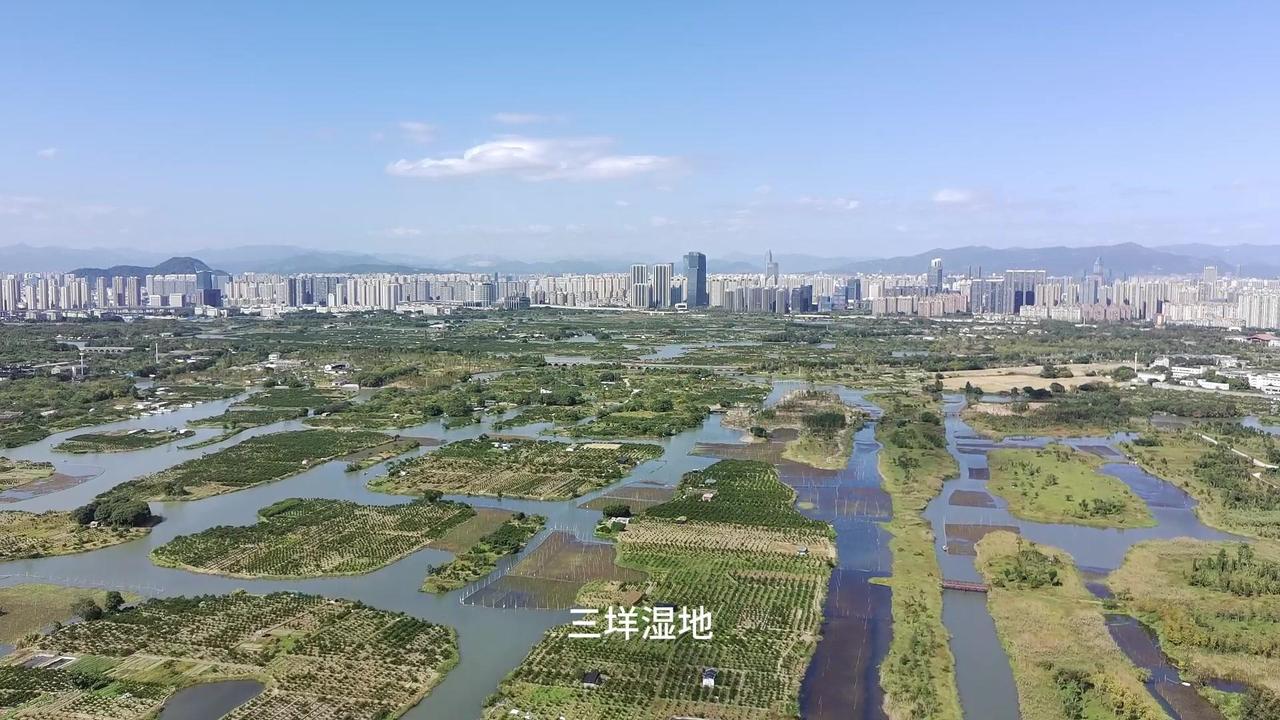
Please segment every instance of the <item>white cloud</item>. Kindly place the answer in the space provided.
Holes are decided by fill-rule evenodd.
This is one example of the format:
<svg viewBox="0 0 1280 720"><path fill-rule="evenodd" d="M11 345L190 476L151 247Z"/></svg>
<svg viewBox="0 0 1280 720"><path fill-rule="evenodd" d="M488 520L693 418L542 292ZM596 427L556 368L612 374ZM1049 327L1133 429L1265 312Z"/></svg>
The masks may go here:
<svg viewBox="0 0 1280 720"><path fill-rule="evenodd" d="M387 172L393 175L407 177L446 178L490 174L512 175L529 180L605 180L629 177L671 168L678 164L677 158L652 155L613 155L606 152L613 142L606 138L545 139L518 137L505 137L471 147L457 157L425 158L418 160L401 159L388 165Z"/></svg>
<svg viewBox="0 0 1280 720"><path fill-rule="evenodd" d="M498 123L506 125L524 125L544 123L555 121L560 118L556 116L534 113L512 112L499 112L492 115L492 120Z"/></svg>
<svg viewBox="0 0 1280 720"><path fill-rule="evenodd" d="M426 144L434 141L436 129L435 126L428 123L417 121L401 121L398 125L404 138L409 141L418 144Z"/></svg>
<svg viewBox="0 0 1280 720"><path fill-rule="evenodd" d="M385 233L387 236L397 238L405 238L418 237L422 235L422 230L417 228L401 226L397 226L386 229Z"/></svg>
<svg viewBox="0 0 1280 720"><path fill-rule="evenodd" d="M655 228L668 227L675 224L675 221L665 216L655 215L650 218L650 226Z"/></svg>
<svg viewBox="0 0 1280 720"><path fill-rule="evenodd" d="M619 199L614 201L614 204L618 207L628 207L632 204L630 202L624 199Z"/></svg>
<svg viewBox="0 0 1280 720"><path fill-rule="evenodd" d="M755 188L755 193L759 195L766 195L771 193L773 189L771 185L766 184L762 184Z"/></svg>
<svg viewBox="0 0 1280 720"><path fill-rule="evenodd" d="M949 204L954 205L971 203L975 197L973 192L968 190L953 188L944 188L936 191L932 197L933 202L940 204Z"/></svg>
<svg viewBox="0 0 1280 720"><path fill-rule="evenodd" d="M56 147L48 147L37 151L36 155L41 158L47 159L51 159L58 155L60 149Z"/></svg>

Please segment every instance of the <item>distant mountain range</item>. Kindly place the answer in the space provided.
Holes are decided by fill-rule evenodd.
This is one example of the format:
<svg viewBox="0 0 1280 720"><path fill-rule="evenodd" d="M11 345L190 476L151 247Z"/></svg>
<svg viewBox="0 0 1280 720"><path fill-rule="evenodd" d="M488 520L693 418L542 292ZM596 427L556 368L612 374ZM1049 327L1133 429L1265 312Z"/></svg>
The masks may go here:
<svg viewBox="0 0 1280 720"><path fill-rule="evenodd" d="M141 251L130 258L117 249L75 249L14 245L0 248L0 272L41 271L73 272L86 277L182 273L214 268L234 274L250 271L274 273L329 272L496 272L504 274L535 274L625 272L632 262L652 263L667 260L650 256L523 261L491 255L461 255L445 259L432 259L410 254L377 254L312 250L288 245L264 245L201 249L172 259ZM979 245L934 249L912 255L883 258L826 257L784 252L774 256L782 272L890 273L924 273L932 257L942 258L946 273L998 273L1008 269L1044 269L1054 275L1080 276L1088 271L1098 257L1111 275L1199 273L1205 265L1217 265L1222 272L1237 271L1256 277L1280 277L1280 246L1187 244L1154 247L1125 243L1079 247L997 248ZM719 256L708 254L708 270L713 273L763 272L765 256L736 253ZM670 258L680 273L681 258Z"/></svg>
<svg viewBox="0 0 1280 720"><path fill-rule="evenodd" d="M74 275L85 278L92 284L99 278L128 277L142 278L148 275L177 274L190 274L202 271L210 271L220 274L226 275L225 271L216 271L201 260L191 257L173 257L152 266L122 265L116 265L106 268L79 268L69 271Z"/></svg>
<svg viewBox="0 0 1280 720"><path fill-rule="evenodd" d="M830 268L833 272L854 272L923 273L932 258L941 258L946 273L966 272L993 274L1008 269L1046 269L1051 275L1080 276L1089 271L1099 258L1106 271L1114 275L1199 273L1207 265L1215 265L1223 272L1240 270L1252 276L1265 277L1280 277L1280 247L1252 245L1223 246L1189 245L1152 248L1130 243L1079 247L1013 248L993 248L982 246L939 248L908 256L859 261Z"/></svg>

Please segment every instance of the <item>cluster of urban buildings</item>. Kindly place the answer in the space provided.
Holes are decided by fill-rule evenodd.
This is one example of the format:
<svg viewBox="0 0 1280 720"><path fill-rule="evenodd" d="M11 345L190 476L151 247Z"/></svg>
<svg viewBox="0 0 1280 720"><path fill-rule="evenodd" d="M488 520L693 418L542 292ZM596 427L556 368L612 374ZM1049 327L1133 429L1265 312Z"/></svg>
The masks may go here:
<svg viewBox="0 0 1280 720"><path fill-rule="evenodd" d="M36 319L107 312L224 314L237 313L278 314L306 307L326 312L388 311L442 314L461 308L513 308L544 306L672 311L714 307L732 312L787 313L823 313L855 311L880 316L939 317L961 315L1033 321L1049 319L1088 324L1131 321L1265 329L1280 328L1280 281L1220 276L1215 267L1206 267L1199 277L1112 277L1099 259L1088 272L1076 277L1051 276L1044 269L1010 269L987 275L981 268L948 275L941 259L934 259L918 274L881 274L783 273L769 252L759 273L708 274L707 256L696 251L684 255L681 263L635 264L625 273L569 274L516 276L493 273L242 274L234 276L208 271L184 274L86 278L71 274L10 274L0 277L0 316Z"/></svg>

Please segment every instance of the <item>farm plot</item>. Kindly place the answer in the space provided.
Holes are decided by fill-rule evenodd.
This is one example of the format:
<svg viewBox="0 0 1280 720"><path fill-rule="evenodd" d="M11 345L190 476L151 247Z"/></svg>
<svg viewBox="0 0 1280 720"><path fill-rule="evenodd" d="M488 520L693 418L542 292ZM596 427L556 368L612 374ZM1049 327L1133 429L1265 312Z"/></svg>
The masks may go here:
<svg viewBox="0 0 1280 720"><path fill-rule="evenodd" d="M616 551L612 544L597 542L583 542L566 532L554 532L503 576L468 596L465 601L470 604L500 607L570 608L579 590L588 583L602 581L636 583L644 580L645 574L615 564Z"/></svg>
<svg viewBox="0 0 1280 720"><path fill-rule="evenodd" d="M144 536L149 530L145 528L107 526L89 527L76 521L70 512L51 511L38 514L22 511L0 511L0 561L35 558L84 552L129 541Z"/></svg>
<svg viewBox="0 0 1280 720"><path fill-rule="evenodd" d="M482 537L463 553L459 553L448 563L431 569L422 589L427 592L441 593L459 588L488 574L496 568L499 558L519 552L531 537L544 527L545 518L541 516L529 516L522 513L516 513L496 529Z"/></svg>
<svg viewBox="0 0 1280 720"><path fill-rule="evenodd" d="M10 656L0 671L0 705L8 709L7 718L80 718L84 720L141 720L152 716L177 687L225 679L257 679L267 686L262 693L226 716L228 720L381 720L398 716L422 698L457 661L457 642L450 628L345 601L287 593L256 597L242 592L223 596L160 599L93 621L67 626ZM74 656L77 661L58 669L23 666L39 656Z"/></svg>
<svg viewBox="0 0 1280 720"><path fill-rule="evenodd" d="M852 439L855 432L863 425L864 419L862 412L845 404L838 395L830 391L804 389L791 392L772 407L751 412L739 407L727 413L724 424L749 431L749 437L757 441L770 437L786 443L781 457L821 469L840 469L844 467L852 451Z"/></svg>
<svg viewBox="0 0 1280 720"><path fill-rule="evenodd" d="M214 453L190 460L158 473L125 483L108 492L104 496L128 495L148 500L190 500L226 493L285 478L327 461L393 441L388 435L372 431L350 432L331 430L305 430L258 436Z"/></svg>
<svg viewBox="0 0 1280 720"><path fill-rule="evenodd" d="M611 505L623 504L638 512L671 499L674 494L674 488L651 485L637 484L614 489L583 504L579 507L596 510L601 510Z"/></svg>
<svg viewBox="0 0 1280 720"><path fill-rule="evenodd" d="M673 641L622 639L616 634L600 639L573 639L567 626L553 628L500 687L484 716L495 720L515 711L541 717L637 720L641 718L704 717L761 720L795 716L800 682L816 643L830 567L824 557L762 552L741 547L705 546L704 539L722 526L707 524L692 532L668 536L662 543L637 541L641 536L629 530L619 537L619 564L650 576L639 606L671 605L677 608L706 608L712 614L712 638L700 641L686 634ZM600 672L603 679L597 688L582 688L582 677L587 672ZM717 670L714 688L702 686L702 672L710 667ZM752 532L783 532L753 528ZM694 528L660 523L670 528Z"/></svg>
<svg viewBox="0 0 1280 720"><path fill-rule="evenodd" d="M475 514L467 504L423 499L396 506L367 506L339 500L293 498L276 503L259 511L260 522L250 526L219 526L191 535L181 536L152 551L155 564L203 572L249 578L272 577L309 577L368 573L420 549Z"/></svg>
<svg viewBox="0 0 1280 720"><path fill-rule="evenodd" d="M690 717L767 720L797 716L799 686L817 642L825 596L835 554L828 525L806 521L791 506L792 492L765 463L729 460L686 476L680 490L699 490L693 502L712 507L714 501L701 501L703 480L714 479L725 508L693 517L682 499L653 507L617 537L618 567L648 579L623 583L613 595L598 591L608 583L592 583L581 588L575 602L611 604L619 597L626 606L704 609L711 613L711 635L703 640L683 633L674 640L623 638L618 633L597 638L570 638L582 629L566 625L553 628L501 685L484 712L492 720L515 713L588 720ZM583 675L597 671L602 681L590 689L582 686ZM704 670L716 669L713 687L702 684ZM561 552L546 556L553 563Z"/></svg>
<svg viewBox="0 0 1280 720"><path fill-rule="evenodd" d="M767 463L745 460L722 460L703 470L685 473L673 500L650 508L646 512L648 516L667 518L683 518L692 522L723 523L789 528L808 528L823 533L830 532L826 523L806 518L792 507L795 497L795 491L779 481L776 469Z"/></svg>
<svg viewBox="0 0 1280 720"><path fill-rule="evenodd" d="M660 456L663 450L657 445L621 443L582 443L574 445L559 442L518 439L496 439L483 436L478 439L457 441L426 455L395 466L390 473L370 483L371 489L398 494L418 494L426 490L485 495L523 497L544 500L562 500L579 496L622 479L637 465Z"/></svg>
<svg viewBox="0 0 1280 720"><path fill-rule="evenodd" d="M135 429L81 434L68 438L55 447L55 451L67 453L105 453L126 452L160 446L193 435L193 430L159 430Z"/></svg>

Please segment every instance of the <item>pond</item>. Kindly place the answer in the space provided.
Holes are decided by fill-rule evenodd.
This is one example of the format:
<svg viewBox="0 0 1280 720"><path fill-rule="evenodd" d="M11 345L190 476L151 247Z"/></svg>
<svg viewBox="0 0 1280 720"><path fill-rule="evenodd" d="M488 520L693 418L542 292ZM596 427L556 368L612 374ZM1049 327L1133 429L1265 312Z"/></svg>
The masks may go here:
<svg viewBox="0 0 1280 720"><path fill-rule="evenodd" d="M261 683L251 680L235 680L200 684L182 689L173 695L164 705L157 720L218 720L236 708L258 695L265 688Z"/></svg>

